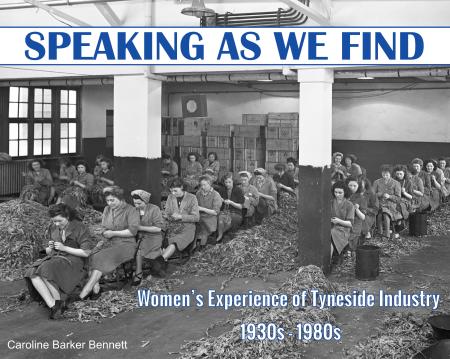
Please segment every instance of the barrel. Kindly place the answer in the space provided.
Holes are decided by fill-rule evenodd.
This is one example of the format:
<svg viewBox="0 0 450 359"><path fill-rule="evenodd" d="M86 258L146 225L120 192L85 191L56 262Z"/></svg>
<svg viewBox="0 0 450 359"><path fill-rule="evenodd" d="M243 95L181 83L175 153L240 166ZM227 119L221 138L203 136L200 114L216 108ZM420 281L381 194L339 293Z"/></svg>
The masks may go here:
<svg viewBox="0 0 450 359"><path fill-rule="evenodd" d="M414 213L409 216L409 234L412 236L423 236L427 234L427 221L428 215L425 213Z"/></svg>
<svg viewBox="0 0 450 359"><path fill-rule="evenodd" d="M362 245L357 247L356 252L356 259L355 274L357 279L364 280L375 280L379 274L380 264L379 258L380 256L380 247L373 245Z"/></svg>

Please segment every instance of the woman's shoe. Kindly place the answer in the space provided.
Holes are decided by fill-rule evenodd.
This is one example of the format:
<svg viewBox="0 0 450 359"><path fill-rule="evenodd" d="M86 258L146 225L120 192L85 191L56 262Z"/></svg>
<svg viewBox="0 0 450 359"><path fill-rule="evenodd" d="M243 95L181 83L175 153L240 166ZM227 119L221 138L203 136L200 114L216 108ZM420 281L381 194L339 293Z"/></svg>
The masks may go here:
<svg viewBox="0 0 450 359"><path fill-rule="evenodd" d="M98 293L96 293L93 291L90 292L88 296L85 297L85 299L94 300L96 300L100 298L102 293L103 292L101 288L100 289Z"/></svg>
<svg viewBox="0 0 450 359"><path fill-rule="evenodd" d="M63 301L59 300L55 300L55 302L54 306L50 308L49 319L53 320L58 319L60 318L62 313Z"/></svg>
<svg viewBox="0 0 450 359"><path fill-rule="evenodd" d="M141 283L143 278L143 274L142 272L138 274L136 276L136 273L133 277L133 279L131 285L134 286L139 286Z"/></svg>

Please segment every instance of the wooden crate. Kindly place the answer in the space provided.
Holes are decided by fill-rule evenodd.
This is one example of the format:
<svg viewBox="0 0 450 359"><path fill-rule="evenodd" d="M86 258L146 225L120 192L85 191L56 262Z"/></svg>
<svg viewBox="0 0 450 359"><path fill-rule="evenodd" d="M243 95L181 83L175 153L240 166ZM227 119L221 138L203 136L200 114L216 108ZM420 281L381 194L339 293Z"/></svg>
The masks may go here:
<svg viewBox="0 0 450 359"><path fill-rule="evenodd" d="M231 135L231 125L210 125L208 129L207 130L207 135L210 136L219 136L230 137Z"/></svg>
<svg viewBox="0 0 450 359"><path fill-rule="evenodd" d="M243 161L245 158L245 150L243 149L234 149L233 152L233 157L235 161L238 160L239 160Z"/></svg>
<svg viewBox="0 0 450 359"><path fill-rule="evenodd" d="M179 154L181 159L187 159L187 155L192 152L197 153L201 156L203 156L203 153L202 148L198 147L188 146L180 146L179 149Z"/></svg>
<svg viewBox="0 0 450 359"><path fill-rule="evenodd" d="M170 133L172 135L182 135L183 133L183 119L177 117L173 117L171 120Z"/></svg>
<svg viewBox="0 0 450 359"><path fill-rule="evenodd" d="M292 139L291 151L297 152L298 150L299 143L298 142L298 138L293 138L295 139Z"/></svg>
<svg viewBox="0 0 450 359"><path fill-rule="evenodd" d="M286 163L287 159L290 157L296 158L296 152L290 151L278 151L278 162L282 163Z"/></svg>
<svg viewBox="0 0 450 359"><path fill-rule="evenodd" d="M200 136L203 132L207 132L211 122L211 118L201 117L193 117L191 118L184 118L183 121L183 135L188 136Z"/></svg>
<svg viewBox="0 0 450 359"><path fill-rule="evenodd" d="M234 136L243 137L253 137L257 138L261 136L261 127L259 126L251 126L239 125L235 125L234 128Z"/></svg>
<svg viewBox="0 0 450 359"><path fill-rule="evenodd" d="M298 120L294 120L282 119L278 121L280 121L280 127L298 127Z"/></svg>
<svg viewBox="0 0 450 359"><path fill-rule="evenodd" d="M245 152L244 157L245 155L245 160L249 160L254 161L256 160L256 149L244 149Z"/></svg>
<svg viewBox="0 0 450 359"><path fill-rule="evenodd" d="M258 138L244 138L244 148L247 149L256 149L257 147L257 142Z"/></svg>
<svg viewBox="0 0 450 359"><path fill-rule="evenodd" d="M252 173L257 167L258 169L258 163L260 162L253 160L247 160L249 161L245 161L245 164L246 170ZM262 161L261 163L263 163Z"/></svg>
<svg viewBox="0 0 450 359"><path fill-rule="evenodd" d="M206 147L219 147L218 144L218 137L216 136L206 136Z"/></svg>
<svg viewBox="0 0 450 359"><path fill-rule="evenodd" d="M242 123L243 125L252 126L266 126L267 124L267 114L243 114L242 117Z"/></svg>
<svg viewBox="0 0 450 359"><path fill-rule="evenodd" d="M268 115L268 120L298 120L299 118L299 113L297 112L286 112L282 113L274 112L269 112Z"/></svg>
<svg viewBox="0 0 450 359"><path fill-rule="evenodd" d="M220 162L223 160L230 160L231 158L231 149L209 147L208 147L206 149L206 155L211 152L215 152L217 154L219 162Z"/></svg>
<svg viewBox="0 0 450 359"><path fill-rule="evenodd" d="M292 128L288 127L280 127L278 130L279 139L291 139L292 137Z"/></svg>
<svg viewBox="0 0 450 359"><path fill-rule="evenodd" d="M282 150L287 151L291 150L292 146L292 140L290 139L284 140L286 139L266 139L266 151L271 150L275 150L280 151Z"/></svg>
<svg viewBox="0 0 450 359"><path fill-rule="evenodd" d="M170 117L162 117L161 120L161 133L167 135L171 134L170 133L171 123L172 118Z"/></svg>
<svg viewBox="0 0 450 359"><path fill-rule="evenodd" d="M278 162L278 151L276 150L266 150L266 161L269 162Z"/></svg>
<svg viewBox="0 0 450 359"><path fill-rule="evenodd" d="M274 127L279 128L280 126L280 120L278 119L268 119L268 123L267 126L270 127Z"/></svg>
<svg viewBox="0 0 450 359"><path fill-rule="evenodd" d="M231 144L230 137L219 136L217 137L218 141L218 146L216 147L223 148L230 148L230 142Z"/></svg>
<svg viewBox="0 0 450 359"><path fill-rule="evenodd" d="M185 136L180 136L179 141L180 146L183 146L202 147L202 137L200 136L189 136L183 135Z"/></svg>
<svg viewBox="0 0 450 359"><path fill-rule="evenodd" d="M245 148L245 138L243 137L238 136L236 137L237 136L233 137L233 148Z"/></svg>
<svg viewBox="0 0 450 359"><path fill-rule="evenodd" d="M265 130L265 138L268 139L278 139L279 137L279 128L277 127L266 127Z"/></svg>

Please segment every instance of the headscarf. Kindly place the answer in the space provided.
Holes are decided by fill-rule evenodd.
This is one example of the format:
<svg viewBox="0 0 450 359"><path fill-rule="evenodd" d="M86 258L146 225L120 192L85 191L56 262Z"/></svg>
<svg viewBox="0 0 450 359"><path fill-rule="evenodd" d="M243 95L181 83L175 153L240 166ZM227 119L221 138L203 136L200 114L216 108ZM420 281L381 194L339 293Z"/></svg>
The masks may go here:
<svg viewBox="0 0 450 359"><path fill-rule="evenodd" d="M412 160L411 163L412 164L416 164L416 163L420 165L422 168L423 166L423 160L420 159L420 158L416 158Z"/></svg>
<svg viewBox="0 0 450 359"><path fill-rule="evenodd" d="M247 171L240 171L238 174L241 176L245 175L248 179L251 179L252 177L251 173Z"/></svg>
<svg viewBox="0 0 450 359"><path fill-rule="evenodd" d="M254 174L255 176L257 175L261 175L265 176L267 172L266 171L264 168L257 168L254 170Z"/></svg>
<svg viewBox="0 0 450 359"><path fill-rule="evenodd" d="M339 152L336 152L332 154L333 163L335 158L335 157L339 156L343 159L344 156L343 153Z"/></svg>
<svg viewBox="0 0 450 359"><path fill-rule="evenodd" d="M133 196L137 196L138 197L147 204L149 203L151 195L150 193L144 190L135 190L131 192L132 197Z"/></svg>

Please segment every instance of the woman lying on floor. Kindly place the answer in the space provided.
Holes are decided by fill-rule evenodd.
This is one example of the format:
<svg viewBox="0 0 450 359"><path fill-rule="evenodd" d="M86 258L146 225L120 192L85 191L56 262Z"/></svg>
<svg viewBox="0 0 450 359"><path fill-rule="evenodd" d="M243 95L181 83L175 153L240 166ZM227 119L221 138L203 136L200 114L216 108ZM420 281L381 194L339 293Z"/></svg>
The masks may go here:
<svg viewBox="0 0 450 359"><path fill-rule="evenodd" d="M85 275L85 262L90 253L93 244L91 241L88 228L82 223L75 218L76 214L71 208L62 203L49 207L49 214L51 218L52 224L49 231L49 236L46 250L47 256L33 263L26 273L25 278L32 297L34 299L42 298L50 309L50 319L56 319L65 309L64 299L71 294L77 285L81 283Z"/></svg>

